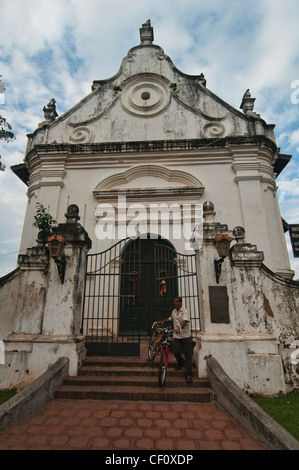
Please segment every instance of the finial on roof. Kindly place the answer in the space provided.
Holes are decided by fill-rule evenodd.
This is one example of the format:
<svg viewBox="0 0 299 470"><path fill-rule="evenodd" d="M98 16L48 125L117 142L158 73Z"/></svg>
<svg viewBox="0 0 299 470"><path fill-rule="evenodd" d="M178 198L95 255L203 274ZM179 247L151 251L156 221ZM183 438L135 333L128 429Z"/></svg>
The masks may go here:
<svg viewBox="0 0 299 470"><path fill-rule="evenodd" d="M142 28L139 29L140 33L141 44L152 44L152 43L154 39L153 28L151 27L151 23L150 19L145 22L147 23L142 24Z"/></svg>
<svg viewBox="0 0 299 470"><path fill-rule="evenodd" d="M58 115L56 111L56 103L54 98L48 103L47 107L44 107L43 109L44 113L44 117L47 122L51 122L55 120Z"/></svg>
<svg viewBox="0 0 299 470"><path fill-rule="evenodd" d="M255 98L251 98L251 95L249 89L247 89L243 96L242 102L240 106L240 110L241 108L245 114L255 114L253 113Z"/></svg>

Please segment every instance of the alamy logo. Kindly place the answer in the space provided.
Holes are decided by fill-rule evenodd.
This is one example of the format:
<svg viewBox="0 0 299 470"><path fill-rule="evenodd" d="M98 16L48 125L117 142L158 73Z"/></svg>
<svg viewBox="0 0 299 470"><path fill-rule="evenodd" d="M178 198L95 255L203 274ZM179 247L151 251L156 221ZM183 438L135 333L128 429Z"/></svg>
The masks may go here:
<svg viewBox="0 0 299 470"><path fill-rule="evenodd" d="M293 82L292 80L291 87L292 89L296 89L291 93L291 97L290 99L292 104L298 104L299 102L299 80L294 80Z"/></svg>
<svg viewBox="0 0 299 470"><path fill-rule="evenodd" d="M121 240L127 238L136 238L136 237L156 239L160 236L167 239L181 240L190 245L190 241L195 225L197 232L197 247L199 246L202 223L203 223L203 205L198 203L194 204L187 203L182 205L178 203L167 204L162 202L158 203L151 203L146 206L140 203L134 203L127 205L126 196L118 196L118 202L115 206L108 203L102 203L97 206L95 213L97 218L97 222L95 230L96 237L101 240L107 239L114 240Z"/></svg>

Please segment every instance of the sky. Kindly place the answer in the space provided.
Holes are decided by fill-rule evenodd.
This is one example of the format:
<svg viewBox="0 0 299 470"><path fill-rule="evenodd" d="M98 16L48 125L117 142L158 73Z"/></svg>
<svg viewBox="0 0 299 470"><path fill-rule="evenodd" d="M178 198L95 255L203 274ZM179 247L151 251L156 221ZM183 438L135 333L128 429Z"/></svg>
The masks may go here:
<svg viewBox="0 0 299 470"><path fill-rule="evenodd" d="M139 29L149 18L154 29L154 44L161 46L177 68L190 75L204 74L207 81L207 88L238 110L244 93L249 87L252 97L256 98L254 110L269 124L275 124L276 140L282 154L292 155L291 161L277 179L279 204L282 217L290 224L299 224L299 1L292 0L150 0L0 0L0 77L5 86L5 93L0 93L0 114L12 125L16 139L11 143L0 142L1 161L6 165L6 171L0 173L0 277L15 269L27 202L26 187L11 171L10 166L23 162L28 133L32 133L44 119L43 108L54 97L59 116L90 93L92 81L109 78L118 72L121 62L131 48L140 44ZM295 271L295 279L299 279L299 259L293 256L288 232L286 240L292 269Z"/></svg>

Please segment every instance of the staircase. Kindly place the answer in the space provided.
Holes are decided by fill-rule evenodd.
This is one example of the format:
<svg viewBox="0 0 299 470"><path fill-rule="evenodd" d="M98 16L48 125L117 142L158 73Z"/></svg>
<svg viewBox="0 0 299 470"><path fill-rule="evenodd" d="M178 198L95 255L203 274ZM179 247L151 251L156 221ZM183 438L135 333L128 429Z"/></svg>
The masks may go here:
<svg viewBox="0 0 299 470"><path fill-rule="evenodd" d="M211 389L208 379L197 379L195 369L194 371L192 384L187 384L185 380L184 371L175 371L176 362L170 360L167 372L166 382L163 388L159 387L158 380L158 370L159 362L158 358L153 362L149 362L143 359L135 358L114 358L106 357L88 356L79 371L79 375L75 377L68 377L60 388L56 391L55 398L84 399L114 400L151 401L169 401L207 402L214 399L214 395Z"/></svg>

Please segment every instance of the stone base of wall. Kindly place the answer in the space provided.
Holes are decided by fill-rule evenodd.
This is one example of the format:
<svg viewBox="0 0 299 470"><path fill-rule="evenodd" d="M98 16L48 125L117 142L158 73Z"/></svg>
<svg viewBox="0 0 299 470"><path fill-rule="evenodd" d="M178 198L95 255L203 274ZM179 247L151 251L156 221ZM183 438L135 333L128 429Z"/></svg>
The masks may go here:
<svg viewBox="0 0 299 470"><path fill-rule="evenodd" d="M41 335L19 334L12 334L5 339L5 364L0 365L1 383L1 389L15 389L22 390L45 372L56 362L58 357L66 357L69 361L68 375L72 376L76 376L86 355L85 341L83 336L69 337L65 336Z"/></svg>
<svg viewBox="0 0 299 470"><path fill-rule="evenodd" d="M242 390L254 395L273 396L286 393L282 358L278 352L277 341L275 337L265 334L249 334L245 335L221 334L205 334L203 333L198 335L194 352L199 378L207 377L207 358L214 357L219 363L226 373Z"/></svg>

